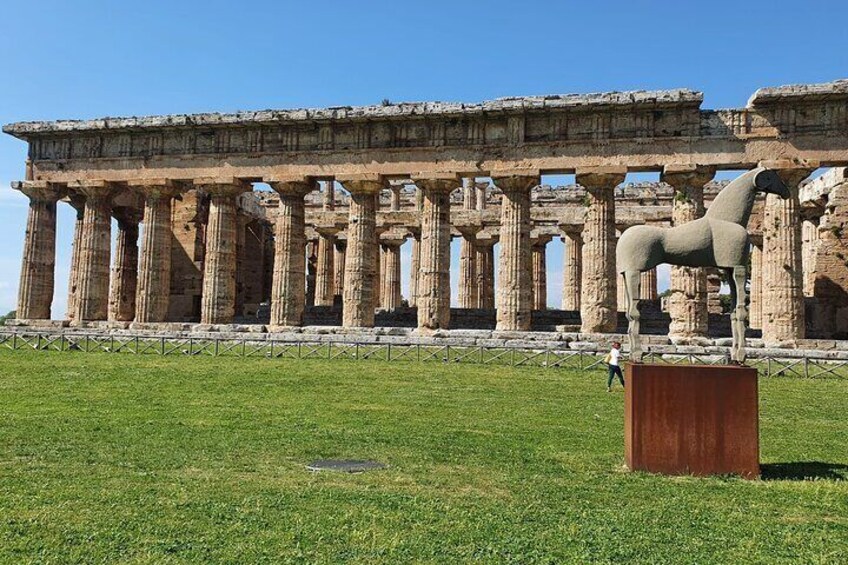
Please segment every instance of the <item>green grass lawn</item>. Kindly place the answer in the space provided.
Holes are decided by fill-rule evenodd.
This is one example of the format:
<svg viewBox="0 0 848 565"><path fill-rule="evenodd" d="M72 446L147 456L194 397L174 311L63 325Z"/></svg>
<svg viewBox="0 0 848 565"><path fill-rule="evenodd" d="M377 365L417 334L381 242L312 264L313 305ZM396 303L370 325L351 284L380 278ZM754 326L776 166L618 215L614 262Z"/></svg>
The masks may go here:
<svg viewBox="0 0 848 565"><path fill-rule="evenodd" d="M623 469L623 393L606 394L603 373L484 366L342 361L196 358L18 351L0 353L0 563L122 563L455 562L846 563L848 554L848 380L761 380L761 446L765 480L674 478L627 472ZM362 474L310 473L303 465L327 457L371 458L390 464L390 469Z"/></svg>

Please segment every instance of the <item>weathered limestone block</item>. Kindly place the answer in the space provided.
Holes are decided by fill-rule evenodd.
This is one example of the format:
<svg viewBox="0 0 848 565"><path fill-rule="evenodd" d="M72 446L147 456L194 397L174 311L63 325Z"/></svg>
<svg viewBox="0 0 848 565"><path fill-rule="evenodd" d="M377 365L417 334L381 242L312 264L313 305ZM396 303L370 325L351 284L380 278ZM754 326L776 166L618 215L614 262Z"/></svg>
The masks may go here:
<svg viewBox="0 0 848 565"><path fill-rule="evenodd" d="M671 266L671 293L666 300L671 321L668 335L677 338L705 337L708 331L707 282L707 270L702 268ZM666 166L660 179L674 188L675 192L672 210L672 226L678 226L702 217L705 211L704 204L704 187L715 175L715 168L691 165Z"/></svg>
<svg viewBox="0 0 848 565"><path fill-rule="evenodd" d="M112 267L109 300L109 312L108 317L110 321L133 321L136 313L136 297L138 277L139 250L138 246L139 226L141 211L131 208L115 207L112 212L117 221L118 230L115 247L115 253Z"/></svg>
<svg viewBox="0 0 848 565"><path fill-rule="evenodd" d="M819 317L817 328L822 335L837 339L848 339L848 169L840 168L832 173L837 182L831 189L825 209L820 221L818 244L816 248L814 289Z"/></svg>
<svg viewBox="0 0 848 565"><path fill-rule="evenodd" d="M386 184L385 180L380 175L362 174L336 178L350 194L349 215L343 296L343 327L370 327L374 326L376 269L377 264L376 205L375 197Z"/></svg>
<svg viewBox="0 0 848 565"><path fill-rule="evenodd" d="M112 185L103 181L81 181L70 184L70 188L85 194L85 209L80 244L78 272L78 295L75 305L74 322L78 324L87 321L106 320L108 316L109 278L111 247L111 211L114 192Z"/></svg>
<svg viewBox="0 0 848 565"><path fill-rule="evenodd" d="M476 264L478 302L476 308L490 310L495 310L495 273L494 246L497 242L497 238L479 239L476 240Z"/></svg>
<svg viewBox="0 0 848 565"><path fill-rule="evenodd" d="M794 342L805 337L805 312L803 290L802 242L799 194L799 184L815 169L806 167L786 167L777 171L790 191L790 198L784 200L777 195L767 194L763 222L763 294L762 327L763 339L767 346Z"/></svg>
<svg viewBox="0 0 848 565"><path fill-rule="evenodd" d="M277 219L275 241L274 273L272 285L270 326L274 328L288 326L301 326L303 321L303 314L306 304L306 279L305 220L304 197L316 187L313 180L306 178L294 179L270 179L269 184L280 196L280 205Z"/></svg>
<svg viewBox="0 0 848 565"><path fill-rule="evenodd" d="M170 296L168 302L168 310L165 319L176 322L198 322L201 316L204 275L210 199L208 195L197 188L192 188L182 193L180 199L172 199L171 206Z"/></svg>
<svg viewBox="0 0 848 565"><path fill-rule="evenodd" d="M582 233L575 231L566 231L562 239L564 243L563 279L562 302L561 306L563 310L572 311L579 311L580 307L582 260Z"/></svg>
<svg viewBox="0 0 848 565"><path fill-rule="evenodd" d="M578 169L576 175L577 183L586 188L587 204L583 233L581 285L581 332L585 333L614 332L617 324L615 249L615 204L614 193L615 187L623 181L626 175L626 169L622 167Z"/></svg>
<svg viewBox="0 0 848 565"><path fill-rule="evenodd" d="M317 306L332 306L335 294L334 281L334 258L335 238L336 230L323 228L318 231L319 236L317 250L315 304Z"/></svg>
<svg viewBox="0 0 848 565"><path fill-rule="evenodd" d="M237 179L200 179L195 181L196 186L210 195L209 216L207 230L201 310L201 324L231 324L234 315L236 292L236 272L237 216L236 197L249 188Z"/></svg>
<svg viewBox="0 0 848 565"><path fill-rule="evenodd" d="M532 259L532 310L547 310L547 286L546 245L550 241L550 237L541 237L534 240L531 247Z"/></svg>
<svg viewBox="0 0 848 565"><path fill-rule="evenodd" d="M79 281L79 261L84 221L85 203L85 196L77 192L70 192L68 195L68 203L74 208L76 213L75 218L68 285L68 294L66 318L70 321L74 319L77 310L76 303L78 299Z"/></svg>
<svg viewBox="0 0 848 565"><path fill-rule="evenodd" d="M447 175L443 177L413 178L417 186L423 192L424 200L421 221L421 239L419 247L419 274L417 303L418 329L429 331L448 328L450 317L450 193L460 186L460 179L454 175Z"/></svg>
<svg viewBox="0 0 848 565"><path fill-rule="evenodd" d="M497 311L497 331L526 331L530 329L532 305L532 266L530 232L530 193L533 187L539 184L540 178L537 171L500 173L495 170L492 174L493 183L502 190L499 269L496 307Z"/></svg>
<svg viewBox="0 0 848 565"><path fill-rule="evenodd" d="M44 181L25 181L13 186L29 198L29 205L16 313L17 318L28 320L50 320L55 280L56 227L56 203L63 195L63 191Z"/></svg>
<svg viewBox="0 0 848 565"><path fill-rule="evenodd" d="M130 184L144 197L144 212L143 216L144 226L136 296L136 304L135 321L141 323L161 323L167 320L170 296L172 247L173 241L171 218L173 197L177 194L178 190L170 181L163 179L158 181L139 181Z"/></svg>
<svg viewBox="0 0 848 565"><path fill-rule="evenodd" d="M381 242L383 253L383 276L381 280L382 287L381 292L381 307L385 310L393 311L401 307L401 271L400 248L404 241L403 239L383 239Z"/></svg>

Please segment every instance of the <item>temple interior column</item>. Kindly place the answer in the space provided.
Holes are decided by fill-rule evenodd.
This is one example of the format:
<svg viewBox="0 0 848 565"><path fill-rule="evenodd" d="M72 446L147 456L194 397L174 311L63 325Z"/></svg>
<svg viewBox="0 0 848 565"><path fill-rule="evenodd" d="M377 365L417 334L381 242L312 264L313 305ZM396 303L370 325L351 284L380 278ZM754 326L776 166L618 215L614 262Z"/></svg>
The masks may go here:
<svg viewBox="0 0 848 565"><path fill-rule="evenodd" d="M497 236L484 239L476 239L477 282L478 302L476 307L482 309L495 310L495 275L494 268L495 264L494 255L494 246L497 242Z"/></svg>
<svg viewBox="0 0 848 565"><path fill-rule="evenodd" d="M143 181L129 184L140 192L144 198L143 231L136 299L135 321L143 323L163 322L167 320L170 295L171 263L171 254L173 239L171 218L172 212L172 199L178 192L169 180Z"/></svg>
<svg viewBox="0 0 848 565"><path fill-rule="evenodd" d="M111 216L113 189L109 184L103 181L81 181L70 184L72 188L85 194L85 209L80 244L78 272L78 295L75 303L76 311L74 317L75 323L106 320L108 315L110 260L111 256Z"/></svg>
<svg viewBox="0 0 848 565"><path fill-rule="evenodd" d="M237 212L236 197L250 188L237 179L197 179L194 184L201 190L210 195L204 264L203 287L201 301L201 324L228 324L232 322L235 313L236 291L236 278Z"/></svg>
<svg viewBox="0 0 848 565"><path fill-rule="evenodd" d="M271 314L270 325L272 329L302 325L306 301L306 289L307 263L305 233L305 210L304 197L315 188L315 184L311 179L303 177L286 179L273 179L269 181L270 186L279 194L280 201L276 226L275 241L274 270L271 297Z"/></svg>
<svg viewBox="0 0 848 565"><path fill-rule="evenodd" d="M802 225L802 253L803 275L803 294L807 297L814 297L816 271L816 259L819 240L819 229L817 220L809 219L804 219Z"/></svg>
<svg viewBox="0 0 848 565"><path fill-rule="evenodd" d="M752 241L751 254L751 264L749 301L749 327L756 329L762 329L762 272L763 266L762 245L762 241Z"/></svg>
<svg viewBox="0 0 848 565"><path fill-rule="evenodd" d="M403 239L382 239L381 244L383 251L383 278L381 279L382 287L381 293L382 307L385 310L392 311L401 307L401 269L400 248L404 241Z"/></svg>
<svg viewBox="0 0 848 565"><path fill-rule="evenodd" d="M460 308L476 308L479 300L478 291L477 261L476 228L468 227L460 230L461 235L460 246L458 290L458 304Z"/></svg>
<svg viewBox="0 0 848 565"><path fill-rule="evenodd" d="M341 239L337 236L334 244L335 248L334 257L334 300L333 305L337 300L341 301L344 285L345 260L347 244L347 240Z"/></svg>
<svg viewBox="0 0 848 565"><path fill-rule="evenodd" d="M805 313L803 287L802 243L802 227L799 198L799 184L816 168L791 166L779 168L778 172L790 192L790 198L784 199L777 195L768 194L765 201L763 224L763 267L764 275L762 291L762 324L763 340L768 344L776 344L803 339L805 335Z"/></svg>
<svg viewBox="0 0 848 565"><path fill-rule="evenodd" d="M708 301L707 270L702 268L671 266L670 294L667 300L667 307L671 319L669 335L677 338L703 337L708 335ZM704 185L712 179L715 173L715 168L693 165L666 166L661 176L662 181L672 186L674 190L672 209L672 226L679 226L704 216Z"/></svg>
<svg viewBox="0 0 848 565"><path fill-rule="evenodd" d="M306 275L306 295L305 293L306 306L311 307L315 305L316 294L318 259L318 239L308 239L306 246L306 264L307 268Z"/></svg>
<svg viewBox="0 0 848 565"><path fill-rule="evenodd" d="M138 275L139 247L138 247L140 211L132 208L115 207L112 212L117 221L118 228L111 276L108 319L112 321L131 321L135 318Z"/></svg>
<svg viewBox="0 0 848 565"><path fill-rule="evenodd" d="M549 236L535 238L532 244L532 267L533 283L532 287L533 305L533 310L546 310L547 306L546 245L551 240Z"/></svg>
<svg viewBox="0 0 848 565"><path fill-rule="evenodd" d="M22 320L49 320L51 316L51 304L53 298L55 279L56 231L56 207L58 199L63 196L63 191L43 181L33 181L29 180L12 185L29 198L29 205L20 279L16 317Z"/></svg>
<svg viewBox="0 0 848 565"><path fill-rule="evenodd" d="M587 203L582 237L581 302L581 329L582 333L614 332L617 327L615 249L615 189L626 177L626 167L597 167L578 170L576 176L577 183L586 189Z"/></svg>
<svg viewBox="0 0 848 565"><path fill-rule="evenodd" d="M450 319L450 193L460 186L460 180L455 175L445 175L441 177L413 178L417 186L423 191L424 199L421 220L421 232L417 305L418 323L418 330L448 329Z"/></svg>
<svg viewBox="0 0 848 565"><path fill-rule="evenodd" d="M616 299L616 308L618 312L626 312L627 308L627 301L626 290L623 278L620 274L616 272L615 275ZM620 232L616 234L615 244L616 248L620 237Z"/></svg>
<svg viewBox="0 0 848 565"><path fill-rule="evenodd" d="M563 284L561 309L568 311L580 311L580 305L582 262L582 236L580 232L575 230L569 230L564 232L563 238L564 246Z"/></svg>
<svg viewBox="0 0 848 565"><path fill-rule="evenodd" d="M75 318L77 309L76 302L77 304L79 285L79 262L83 228L84 223L85 201L85 197L82 193L73 191L68 193L68 203L76 210L75 218L68 285L68 293L66 318L72 322Z"/></svg>
<svg viewBox="0 0 848 565"><path fill-rule="evenodd" d="M250 218L237 208L236 219L236 285L234 309L234 317L242 317L244 314L245 296L246 262L245 256L246 252L246 244L247 228Z"/></svg>
<svg viewBox="0 0 848 565"><path fill-rule="evenodd" d="M657 269L655 267L647 271L646 271L641 274L640 290L640 300L644 300L653 301L658 299L657 278Z"/></svg>
<svg viewBox="0 0 848 565"><path fill-rule="evenodd" d="M335 294L334 281L335 275L334 268L335 229L322 228L317 230L319 235L317 251L317 255L315 293L315 306L332 306Z"/></svg>
<svg viewBox="0 0 848 565"><path fill-rule="evenodd" d="M376 217L376 196L385 185L385 181L379 174L361 174L337 178L350 194L349 215L343 296L343 327L370 327L374 326L376 269L377 258Z"/></svg>
<svg viewBox="0 0 848 565"><path fill-rule="evenodd" d="M420 229L411 229L410 267L409 280L409 297L408 302L410 307L417 307L418 285L420 266Z"/></svg>
<svg viewBox="0 0 848 565"><path fill-rule="evenodd" d="M721 301L722 273L718 268L706 268L707 292L707 310L708 314L723 314L723 307Z"/></svg>
<svg viewBox="0 0 848 565"><path fill-rule="evenodd" d="M531 230L530 209L530 194L533 187L539 185L540 177L534 170L532 174L502 173L492 172L492 181L503 193L501 204L500 248L498 283L496 302L497 316L497 329L505 331L529 331L531 326L532 296L532 264L530 234Z"/></svg>

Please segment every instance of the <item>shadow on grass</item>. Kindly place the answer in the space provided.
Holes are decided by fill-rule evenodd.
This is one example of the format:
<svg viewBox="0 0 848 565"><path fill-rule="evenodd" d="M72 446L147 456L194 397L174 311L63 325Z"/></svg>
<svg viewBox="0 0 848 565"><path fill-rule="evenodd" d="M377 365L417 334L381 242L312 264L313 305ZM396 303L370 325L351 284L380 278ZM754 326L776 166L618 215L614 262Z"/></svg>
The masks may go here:
<svg viewBox="0 0 848 565"><path fill-rule="evenodd" d="M797 481L823 479L836 480L848 480L848 465L835 463L829 463L817 461L804 461L798 462L765 464L761 465L761 476L763 480L790 480Z"/></svg>

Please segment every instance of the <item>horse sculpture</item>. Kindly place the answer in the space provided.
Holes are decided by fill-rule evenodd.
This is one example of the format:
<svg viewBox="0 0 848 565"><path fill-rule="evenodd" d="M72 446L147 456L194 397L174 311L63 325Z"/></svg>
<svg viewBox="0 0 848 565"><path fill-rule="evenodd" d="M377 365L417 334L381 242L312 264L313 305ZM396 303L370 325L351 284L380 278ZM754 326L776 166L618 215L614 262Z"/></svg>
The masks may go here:
<svg viewBox="0 0 848 565"><path fill-rule="evenodd" d="M623 277L626 293L626 315L629 322L628 331L631 361L640 362L643 354L639 332L640 316L638 307L640 292L640 274L662 263L680 266L722 268L727 274L734 308L731 314L732 339L731 358L732 363L743 363L745 359L745 333L748 314L746 303L747 262L750 244L747 226L757 192L776 194L785 199L790 197L789 190L775 171L760 167L743 174L723 188L716 197L703 217L679 226L664 228L642 225L630 227L621 235L616 248L617 270Z"/></svg>

